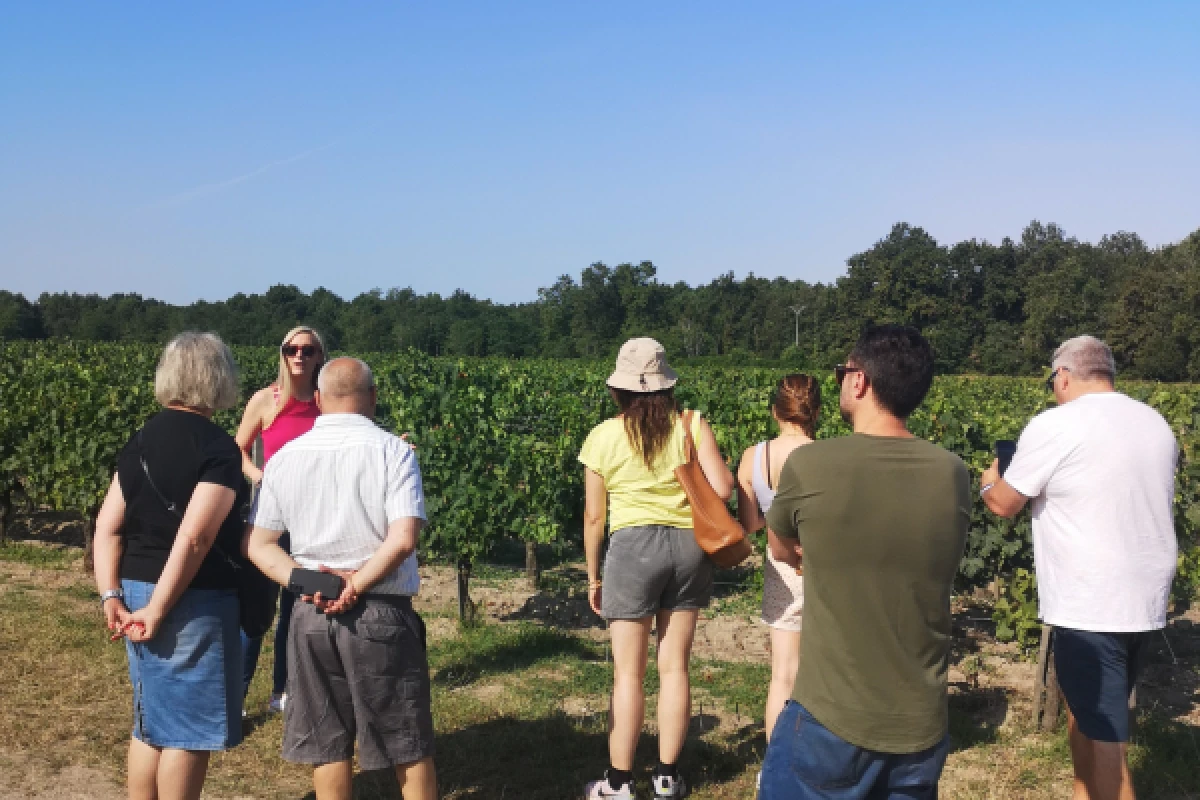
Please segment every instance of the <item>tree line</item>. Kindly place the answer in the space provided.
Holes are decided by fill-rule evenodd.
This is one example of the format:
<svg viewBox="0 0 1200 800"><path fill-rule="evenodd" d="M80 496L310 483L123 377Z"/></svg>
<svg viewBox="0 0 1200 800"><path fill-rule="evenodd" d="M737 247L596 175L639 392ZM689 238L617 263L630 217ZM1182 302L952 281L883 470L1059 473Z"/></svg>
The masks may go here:
<svg viewBox="0 0 1200 800"><path fill-rule="evenodd" d="M922 229L901 222L871 248L848 259L846 273L831 284L727 273L705 285L659 283L654 263L590 264L577 278L565 274L530 302L502 305L458 289L452 295L418 294L410 289L372 290L347 301L323 287L308 294L291 285L275 285L263 294L237 294L225 301L174 305L133 294L44 293L33 302L18 294L0 290L0 338L160 342L183 328L215 330L233 344L270 345L295 323L317 326L333 349L366 352L412 348L433 355L581 358L611 357L627 336L650 335L662 341L674 359L714 359L736 363L780 362L803 368L826 368L842 358L865 323L899 322L917 325L933 343L942 373L1031 374L1043 370L1055 345L1080 332L1096 334L1110 343L1124 375L1166 381L1200 380L1200 229L1179 243L1151 249L1137 234L1120 232L1087 244L1067 235L1059 226L1034 221L1015 240L1006 237L999 245L974 239L944 246Z"/></svg>

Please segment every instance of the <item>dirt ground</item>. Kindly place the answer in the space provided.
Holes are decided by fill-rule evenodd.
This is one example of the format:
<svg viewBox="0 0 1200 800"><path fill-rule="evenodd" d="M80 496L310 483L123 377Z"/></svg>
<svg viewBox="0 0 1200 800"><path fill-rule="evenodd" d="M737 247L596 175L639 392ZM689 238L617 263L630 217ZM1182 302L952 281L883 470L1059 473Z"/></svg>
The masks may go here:
<svg viewBox="0 0 1200 800"><path fill-rule="evenodd" d="M1024 784L997 780L997 775L1019 774L1029 753L1046 746L1030 724L1035 665L1020 656L1015 647L994 641L988 609L958 600L955 605L955 640L950 677L951 706L967 713L978 731L986 731L988 741L1004 740L1004 748L967 746L951 754L941 783L943 798L1065 797L1070 795L1070 774L1061 757L1024 781L1031 786L1016 793L1011 786ZM474 578L470 592L477 613L498 626L522 620L572 632L601 643L607 638L602 621L588 609L582 565L557 565L539 591L516 570L492 570ZM1200 723L1200 608L1195 606L1172 615L1166 630L1155 639L1137 694L1138 707L1187 726L1188 733ZM16 746L0 747L0 800L19 798L89 800L124 797L118 776L103 764L66 762L61 756L37 758ZM697 630L695 656L698 661L767 662L769 636L750 603L746 602L703 615ZM421 567L422 589L415 605L425 617L433 640L456 636L456 575L450 567L425 565ZM15 526L14 535L73 550L79 543L77 524L51 514ZM77 570L54 570L8 561L4 569L20 582L35 583L47 589L87 585L87 577ZM698 715L698 726L734 729L747 725L744 713L735 720L728 710L710 706ZM561 710L568 715L603 715L593 699L563 697ZM1200 797L1186 787L1171 798ZM76 602L91 609L90 601L81 597ZM37 793L27 787L51 787Z"/></svg>

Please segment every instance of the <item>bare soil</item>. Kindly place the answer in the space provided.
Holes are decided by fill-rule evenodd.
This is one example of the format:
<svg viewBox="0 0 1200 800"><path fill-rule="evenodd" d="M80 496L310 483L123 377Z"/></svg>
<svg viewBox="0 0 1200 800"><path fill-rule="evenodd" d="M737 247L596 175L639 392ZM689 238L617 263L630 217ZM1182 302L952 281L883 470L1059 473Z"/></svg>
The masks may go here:
<svg viewBox="0 0 1200 800"><path fill-rule="evenodd" d="M968 745L951 754L942 781L942 797L977 800L1065 797L1070 793L1070 763L1044 757L1048 739L1033 730L1030 722L1035 666L1012 646L996 642L987 608L964 601L956 603L954 648L950 673L950 705L968 718L980 746ZM13 742L0 750L0 800L20 798L90 800L124 797L121 775L86 745L87 731L74 729L69 716L51 722L56 732L45 746L31 751ZM581 565L566 565L554 568L553 590L538 590L514 570L510 577L490 575L473 580L471 594L477 613L497 626L524 620L603 642L607 635L603 623L588 607ZM1194 729L1200 725L1200 610L1195 606L1172 615L1166 630L1154 640L1137 694L1137 706ZM42 568L12 561L1 562L0 602L12 591L52 595L79 611L95 611L87 592L89 578L80 568L81 525L65 515L41 514L16 520L11 536L73 553L69 569ZM732 611L705 614L698 625L695 654L699 661L766 662L770 634L744 603ZM456 575L453 568L423 564L421 593L415 604L426 620L431 639L439 640L457 635ZM717 703L705 702L697 711L695 724L698 734L715 730L750 736L754 723L746 710L734 714ZM605 703L594 696L564 696L560 704L566 716L603 719ZM500 684L477 685L463 690L480 703L492 702L503 693ZM738 796L752 796L752 778L726 786ZM1200 787L1182 787L1177 797L1200 797ZM54 665L61 674L66 678L65 665ZM1031 758L1041 766L1030 770ZM697 690L698 706L705 693Z"/></svg>

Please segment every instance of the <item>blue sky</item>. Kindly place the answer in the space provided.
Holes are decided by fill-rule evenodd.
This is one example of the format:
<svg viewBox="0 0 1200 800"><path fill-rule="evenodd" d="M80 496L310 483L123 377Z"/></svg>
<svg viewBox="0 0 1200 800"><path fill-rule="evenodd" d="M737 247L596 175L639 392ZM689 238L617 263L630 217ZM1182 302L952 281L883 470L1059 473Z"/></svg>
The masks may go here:
<svg viewBox="0 0 1200 800"><path fill-rule="evenodd" d="M1056 222L1081 240L1130 229L1155 245L1176 241L1200 226L1200 4L1196 3L597 3L310 3L7 3L0 10L0 287L34 296L43 291L135 292L180 303L264 290L277 282L326 287L347 298L376 286L448 293L459 287L504 302L536 299L536 289L594 262L654 260L663 281L705 282L726 271L827 281L841 275L847 257L870 246L900 220L923 226L942 242L1015 236L1032 218Z"/></svg>

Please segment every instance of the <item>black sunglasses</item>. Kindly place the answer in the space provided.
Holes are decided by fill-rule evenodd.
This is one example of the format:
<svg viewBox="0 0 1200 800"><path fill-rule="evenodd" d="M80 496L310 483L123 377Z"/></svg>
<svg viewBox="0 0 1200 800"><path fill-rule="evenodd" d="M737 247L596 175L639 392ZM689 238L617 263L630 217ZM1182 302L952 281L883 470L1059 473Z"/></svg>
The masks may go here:
<svg viewBox="0 0 1200 800"><path fill-rule="evenodd" d="M861 368L854 367L843 364L839 364L834 367L835 378L840 388L847 374L854 372L863 372Z"/></svg>
<svg viewBox="0 0 1200 800"><path fill-rule="evenodd" d="M1048 391L1054 392L1054 385L1056 378L1060 371L1071 371L1066 367L1060 367L1053 370L1048 378L1047 378L1045 383L1047 392Z"/></svg>
<svg viewBox="0 0 1200 800"><path fill-rule="evenodd" d="M318 351L316 346L310 345L299 346L295 345L286 344L281 347L281 353L286 357L294 357L298 352L306 358L314 357Z"/></svg>

